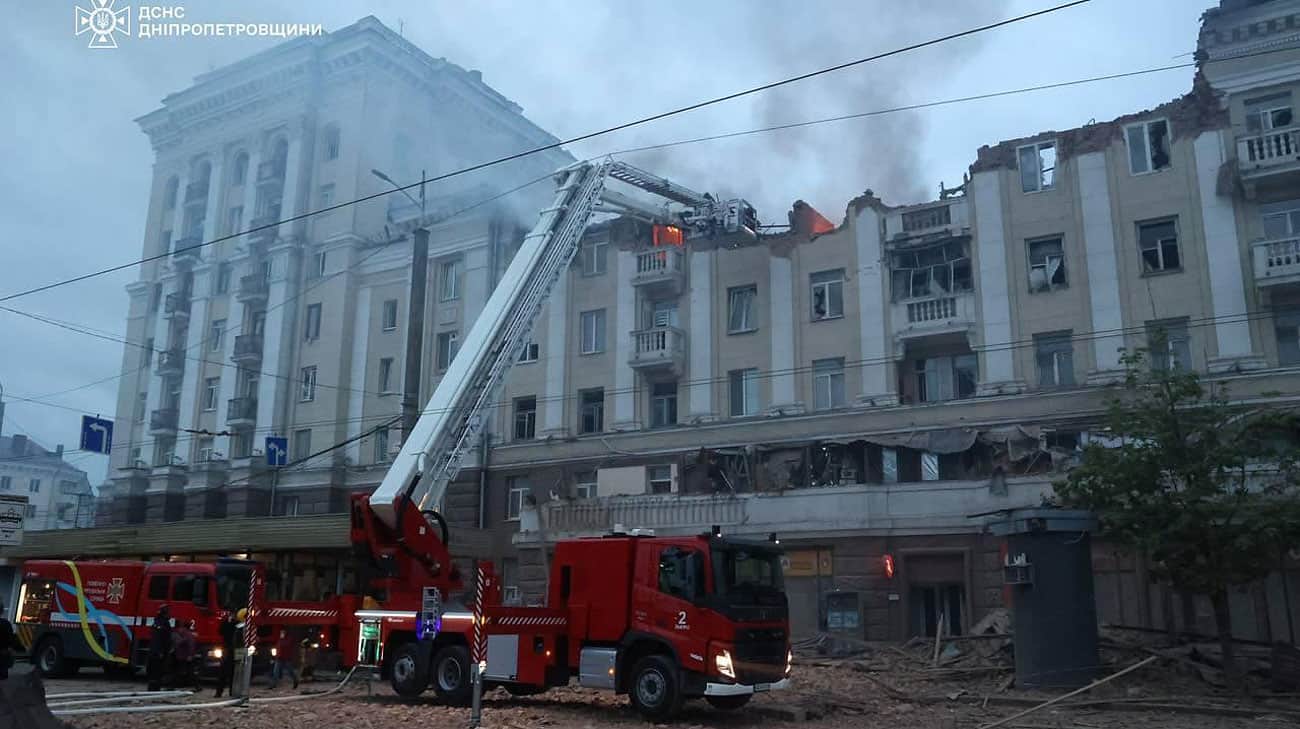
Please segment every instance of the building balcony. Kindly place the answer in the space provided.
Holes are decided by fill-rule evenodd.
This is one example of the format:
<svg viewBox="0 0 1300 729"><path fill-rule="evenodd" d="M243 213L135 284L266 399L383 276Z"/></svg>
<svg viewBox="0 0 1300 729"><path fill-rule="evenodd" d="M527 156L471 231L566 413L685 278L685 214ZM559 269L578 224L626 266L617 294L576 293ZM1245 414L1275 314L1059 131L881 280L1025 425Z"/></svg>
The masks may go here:
<svg viewBox="0 0 1300 729"><path fill-rule="evenodd" d="M235 337L233 352L231 358L233 362L242 365L254 367L259 366L262 359L263 349L263 337L259 334L242 334Z"/></svg>
<svg viewBox="0 0 1300 729"><path fill-rule="evenodd" d="M159 352L158 355L156 369L156 374L163 377L173 377L183 375L184 368L185 354L184 350L179 347Z"/></svg>
<svg viewBox="0 0 1300 729"><path fill-rule="evenodd" d="M1259 187L1283 186L1300 182L1300 125L1237 137L1237 153L1240 176L1248 197L1254 197Z"/></svg>
<svg viewBox="0 0 1300 729"><path fill-rule="evenodd" d="M893 303L891 313L893 330L898 341L936 334L969 331L975 326L975 292L966 291L922 298L904 300Z"/></svg>
<svg viewBox="0 0 1300 729"><path fill-rule="evenodd" d="M239 285L236 298L239 302L247 304L261 302L265 302L269 294L269 285L265 276L261 273L242 275L239 280Z"/></svg>
<svg viewBox="0 0 1300 729"><path fill-rule="evenodd" d="M256 424L257 408L257 398L245 396L228 399L227 418L227 425L233 428L250 427Z"/></svg>
<svg viewBox="0 0 1300 729"><path fill-rule="evenodd" d="M631 283L642 290L648 295L654 297L677 296L685 289L685 256L681 248L666 246L638 253L636 257L636 266Z"/></svg>
<svg viewBox="0 0 1300 729"><path fill-rule="evenodd" d="M986 480L929 481L882 484L853 484L788 490L780 493L745 493L734 495L649 495L609 496L579 501L549 501L536 507L546 514L525 514L514 542L521 545L540 544L543 534L535 528L538 516L546 526L545 539L549 541L606 534L616 527L653 529L658 537L705 533L715 524L728 536L765 537L774 531L780 536L825 534L889 535L980 533L984 522L968 516L1037 502L1053 492L1049 476L1007 477L1005 495L993 494Z"/></svg>
<svg viewBox="0 0 1300 729"><path fill-rule="evenodd" d="M257 169L257 182L259 185L268 184L283 184L286 168L286 160L282 159L277 159L260 163Z"/></svg>
<svg viewBox="0 0 1300 729"><path fill-rule="evenodd" d="M152 411L149 423L149 433L152 435L175 435L178 428L178 410L174 408L165 408Z"/></svg>
<svg viewBox="0 0 1300 729"><path fill-rule="evenodd" d="M190 234L174 242L173 249L170 258L173 266L189 268L201 259L201 245L203 241L201 232L195 231Z"/></svg>
<svg viewBox="0 0 1300 729"><path fill-rule="evenodd" d="M1300 238L1259 241L1252 244L1252 252L1256 285L1261 287L1291 284L1300 284Z"/></svg>
<svg viewBox="0 0 1300 729"><path fill-rule="evenodd" d="M188 292L173 292L165 296L163 308L165 316L182 321L188 320L190 315L190 300Z"/></svg>
<svg viewBox="0 0 1300 729"><path fill-rule="evenodd" d="M270 207L265 213L250 220L248 229L254 232L246 234L250 242L260 243L273 241L278 233L278 226L276 226L280 219L281 209L279 205Z"/></svg>
<svg viewBox="0 0 1300 729"><path fill-rule="evenodd" d="M652 373L661 373L679 375L684 371L685 351L685 333L675 327L657 327L631 332L632 342L632 353L628 364L633 368Z"/></svg>

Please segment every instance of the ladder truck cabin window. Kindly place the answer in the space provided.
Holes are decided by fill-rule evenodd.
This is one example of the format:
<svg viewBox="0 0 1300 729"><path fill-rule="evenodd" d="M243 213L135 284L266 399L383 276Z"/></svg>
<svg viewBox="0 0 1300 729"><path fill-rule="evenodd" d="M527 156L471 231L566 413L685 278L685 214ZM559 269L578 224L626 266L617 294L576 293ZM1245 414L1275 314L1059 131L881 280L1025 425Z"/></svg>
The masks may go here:
<svg viewBox="0 0 1300 729"><path fill-rule="evenodd" d="M719 533L657 537L641 529L590 539L558 539L549 560L543 607L504 607L519 598L519 563L462 565L456 540L439 512L465 458L478 450L483 427L501 407L500 388L514 363L537 358L528 341L557 279L573 267L593 276L606 269L605 236L585 236L595 216L625 215L648 222L637 245L649 250L667 235L673 246L734 246L757 241L758 218L748 202L702 194L621 161L578 162L555 173L554 195L520 245L472 327L460 333L457 356L451 358L395 457L375 457L388 465L378 488L351 496L350 535L354 551L365 563L357 571L355 591L309 607L331 616L307 618L338 648L344 668L364 662L380 665L397 694L411 698L431 689L445 703L468 704L472 693L469 666L485 662L484 683L528 695L571 683L626 694L636 711L653 722L669 720L687 699L702 699L721 709L737 709L755 694L787 687L791 658L786 600L780 577L780 548L728 538ZM521 529L540 516L531 506L529 473L509 476L494 519L519 520ZM676 423L678 382L658 378L637 403L656 425ZM593 355L608 349L606 310L580 311L579 353ZM522 440L536 438L537 397L508 400L507 432ZM843 270L813 280L815 302L827 317L843 316ZM605 390L583 390L578 405L582 432L603 431ZM633 322L650 321L654 333L677 325L675 309L651 306L634 313ZM463 600L480 568L492 581L484 595L482 623ZM458 295L459 265L444 261L438 270L439 298ZM672 464L656 464L646 472L645 490L674 489ZM309 606L268 603L259 624L275 632L278 609L291 616ZM572 492L580 498L597 498L597 472L578 475ZM736 299L738 327L754 326L752 300ZM842 362L838 383L828 374L828 399L843 401ZM746 411L757 404L744 377L738 404ZM387 449L386 431L375 432L376 451ZM561 479L536 486L554 491L566 481ZM483 644L474 641L474 625L482 626Z"/></svg>

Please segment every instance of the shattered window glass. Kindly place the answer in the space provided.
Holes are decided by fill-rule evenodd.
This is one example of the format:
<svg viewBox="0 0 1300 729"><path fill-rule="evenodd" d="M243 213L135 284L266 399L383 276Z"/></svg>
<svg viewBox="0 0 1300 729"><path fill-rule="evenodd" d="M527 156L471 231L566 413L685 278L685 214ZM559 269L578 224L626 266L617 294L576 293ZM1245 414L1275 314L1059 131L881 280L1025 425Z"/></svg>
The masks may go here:
<svg viewBox="0 0 1300 729"><path fill-rule="evenodd" d="M1176 221L1172 219L1160 221L1138 223L1139 241L1143 264L1144 273L1178 270L1181 266L1181 262L1177 234Z"/></svg>
<svg viewBox="0 0 1300 729"><path fill-rule="evenodd" d="M1028 241L1029 271L1030 291L1037 292L1066 287L1067 281L1062 237Z"/></svg>
<svg viewBox="0 0 1300 729"><path fill-rule="evenodd" d="M893 297L895 301L944 295L972 290L972 269L965 242L956 239L919 248L913 247L903 250L894 251L891 255L891 280Z"/></svg>

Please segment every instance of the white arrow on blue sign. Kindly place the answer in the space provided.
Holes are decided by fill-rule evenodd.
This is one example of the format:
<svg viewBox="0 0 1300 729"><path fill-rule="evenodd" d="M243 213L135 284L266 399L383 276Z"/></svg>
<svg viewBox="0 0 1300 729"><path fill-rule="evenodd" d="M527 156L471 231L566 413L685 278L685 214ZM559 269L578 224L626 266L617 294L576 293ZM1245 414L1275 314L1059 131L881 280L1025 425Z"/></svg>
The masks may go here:
<svg viewBox="0 0 1300 729"><path fill-rule="evenodd" d="M266 462L268 466L283 466L287 464L288 456L288 449L287 438L281 437L267 436L265 440L265 446Z"/></svg>
<svg viewBox="0 0 1300 729"><path fill-rule="evenodd" d="M108 455L111 451L113 428L113 421L90 416L83 416L81 425L80 438L80 450Z"/></svg>

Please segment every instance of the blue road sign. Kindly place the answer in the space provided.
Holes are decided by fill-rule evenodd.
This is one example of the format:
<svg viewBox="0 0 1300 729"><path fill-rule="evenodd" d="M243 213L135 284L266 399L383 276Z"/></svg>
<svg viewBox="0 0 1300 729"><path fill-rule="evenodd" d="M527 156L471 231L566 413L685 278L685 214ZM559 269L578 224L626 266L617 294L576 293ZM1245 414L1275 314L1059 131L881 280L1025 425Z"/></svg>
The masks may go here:
<svg viewBox="0 0 1300 729"><path fill-rule="evenodd" d="M80 434L80 450L103 454L109 454L111 449L113 429L113 421L90 416L83 416Z"/></svg>
<svg viewBox="0 0 1300 729"><path fill-rule="evenodd" d="M288 458L288 439L285 437L266 436L265 441L265 446L266 464L269 466L283 466L287 464Z"/></svg>

